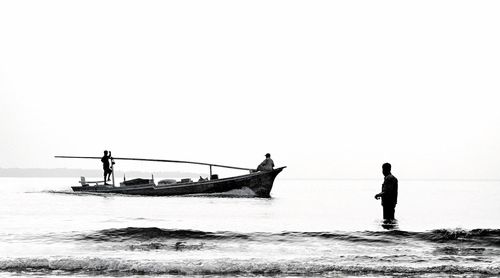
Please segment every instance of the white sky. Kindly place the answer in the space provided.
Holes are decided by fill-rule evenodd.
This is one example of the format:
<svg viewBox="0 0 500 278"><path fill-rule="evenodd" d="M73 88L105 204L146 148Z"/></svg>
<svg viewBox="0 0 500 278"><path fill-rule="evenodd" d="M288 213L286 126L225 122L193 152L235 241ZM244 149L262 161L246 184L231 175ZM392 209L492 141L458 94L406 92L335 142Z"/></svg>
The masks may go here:
<svg viewBox="0 0 500 278"><path fill-rule="evenodd" d="M100 168L98 161L56 160L53 155L101 155L104 149L112 149L115 156L190 160L254 168L269 151L277 165L288 165L283 177L379 177L381 163L388 161L393 164L393 172L400 178L500 178L500 1L126 1L5 1L0 2L0 167L41 167ZM192 171L198 169L183 165L124 164L122 166L139 170L143 167Z"/></svg>

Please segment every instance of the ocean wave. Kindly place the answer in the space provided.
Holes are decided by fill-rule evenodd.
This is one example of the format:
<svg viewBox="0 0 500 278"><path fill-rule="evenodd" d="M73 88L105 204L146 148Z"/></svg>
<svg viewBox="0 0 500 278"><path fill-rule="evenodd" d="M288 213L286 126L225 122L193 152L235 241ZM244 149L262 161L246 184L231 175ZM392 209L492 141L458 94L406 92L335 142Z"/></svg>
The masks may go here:
<svg viewBox="0 0 500 278"><path fill-rule="evenodd" d="M500 230L495 229L453 230L449 230L443 229L424 232L413 232L397 230L383 231L341 232L291 232L271 233L259 232L247 233L229 232L225 231L217 232L212 232L184 229L166 229L154 227L126 227L128 228L105 229L93 233L80 236L78 239L100 241L121 241L134 240L175 239L182 240L193 239L216 240L243 240L272 241L277 240L281 241L302 239L306 240L312 238L343 241L357 243L378 243L382 244L393 243L400 243L402 239L410 239L438 243L465 244L485 246L500 246Z"/></svg>
<svg viewBox="0 0 500 278"><path fill-rule="evenodd" d="M356 232L348 233L343 233L321 232L284 232L279 234L276 234L276 236L292 237L305 238L315 238L330 239L350 242L357 243L390 243L395 242L389 238L381 237L382 236L377 237L371 236L367 233L360 233Z"/></svg>
<svg viewBox="0 0 500 278"><path fill-rule="evenodd" d="M205 247L205 243L201 242L201 243L194 244L188 243L184 241L178 241L172 244L167 244L156 242L145 243L137 244L132 244L127 246L129 250L136 251L142 251L163 250L173 250L177 251L196 250L200 250L204 248Z"/></svg>
<svg viewBox="0 0 500 278"><path fill-rule="evenodd" d="M369 265L353 264L348 265L341 263L321 263L309 261L269 261L221 259L217 260L162 261L126 260L111 258L107 259L101 258L61 258L57 259L35 258L16 258L18 259L0 260L0 271L19 272L52 272L74 274L81 273L104 274L120 274L124 275L137 274L155 275L168 274L191 275L300 275L322 275L339 273L344 274L396 274L404 276L411 275L434 274L443 274L447 275L462 274L500 275L500 266L467 266L452 264L442 264L430 266L406 266L386 264Z"/></svg>
<svg viewBox="0 0 500 278"><path fill-rule="evenodd" d="M472 243L485 244L491 245L500 246L500 229L478 229L468 230L456 229L454 230L440 229L438 230L434 230L428 233L419 234L419 238L420 237L426 240L437 242L455 242Z"/></svg>
<svg viewBox="0 0 500 278"><path fill-rule="evenodd" d="M438 229L424 232L412 232L396 230L381 232L366 232L367 234L379 236L398 238L409 238L438 243L463 243L484 245L493 246L500 246L500 229L474 229L470 230L456 229Z"/></svg>
<svg viewBox="0 0 500 278"><path fill-rule="evenodd" d="M467 248L467 247L463 248L459 248L452 246L443 246L445 247L440 247L436 248L433 252L434 255L440 255L471 256L480 256L484 254L486 250L485 248L470 248L472 247Z"/></svg>
<svg viewBox="0 0 500 278"><path fill-rule="evenodd" d="M108 229L102 230L91 234L85 235L80 238L85 240L106 241L124 241L132 239L139 240L164 239L235 239L233 238L247 239L249 235L239 233L225 232L209 232L184 229L164 229L153 227L147 227L143 228L139 227L126 227L128 228Z"/></svg>

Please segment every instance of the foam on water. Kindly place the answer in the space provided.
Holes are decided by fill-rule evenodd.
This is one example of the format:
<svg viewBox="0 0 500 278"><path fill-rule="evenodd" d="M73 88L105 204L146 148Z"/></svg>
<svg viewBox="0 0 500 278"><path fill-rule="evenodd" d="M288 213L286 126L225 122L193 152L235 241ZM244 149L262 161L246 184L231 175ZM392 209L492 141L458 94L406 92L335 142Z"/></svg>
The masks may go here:
<svg viewBox="0 0 500 278"><path fill-rule="evenodd" d="M332 273L355 274L396 274L403 275L436 274L449 275L453 274L488 275L500 275L500 266L462 266L440 263L428 266L419 267L395 265L391 263L382 263L377 261L377 265L349 263L327 263L308 261L274 260L276 261L240 260L225 259L221 260L158 261L123 260L112 258L106 259L102 258L70 258L45 259L29 258L20 258L0 261L0 270L14 272L54 272L72 274L80 273L107 274L146 274L150 275L169 274L192 275L253 275L257 274L274 275L320 275Z"/></svg>

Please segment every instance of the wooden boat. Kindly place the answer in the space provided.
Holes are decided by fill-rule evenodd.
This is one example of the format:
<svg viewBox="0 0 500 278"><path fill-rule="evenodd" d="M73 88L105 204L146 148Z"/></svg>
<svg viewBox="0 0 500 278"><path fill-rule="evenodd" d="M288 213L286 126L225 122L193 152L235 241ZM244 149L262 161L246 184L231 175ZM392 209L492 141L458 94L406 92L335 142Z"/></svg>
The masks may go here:
<svg viewBox="0 0 500 278"><path fill-rule="evenodd" d="M173 184L159 185L155 184L154 179L136 179L128 183L121 183L120 186L106 185L99 184L94 186L84 183L80 186L73 186L72 189L76 192L116 193L121 194L155 196L165 196L195 194L222 193L237 189L242 189L247 188L253 191L256 197L270 197L270 193L272 189L273 183L276 177L285 167L281 167L270 171L257 172L239 176L195 182L181 182Z"/></svg>
<svg viewBox="0 0 500 278"><path fill-rule="evenodd" d="M170 183L161 181L156 184L154 179L135 179L121 182L119 186L115 186L113 172L113 184L105 186L104 181L86 181L84 177L81 177L80 186L72 186L72 190L76 192L107 193L112 193L132 195L157 196L167 196L197 194L223 193L240 189L250 189L253 197L269 198L275 178L286 167L282 167L267 171L257 171L247 168L236 167L205 163L182 161L132 158L114 158L114 160L135 160L165 162L185 163L206 165L210 166L210 179L194 182L188 179L177 182ZM217 175L212 175L212 167L219 167L246 170L250 170L249 174L218 179ZM55 156L58 158L84 158L99 159L101 158L95 157Z"/></svg>

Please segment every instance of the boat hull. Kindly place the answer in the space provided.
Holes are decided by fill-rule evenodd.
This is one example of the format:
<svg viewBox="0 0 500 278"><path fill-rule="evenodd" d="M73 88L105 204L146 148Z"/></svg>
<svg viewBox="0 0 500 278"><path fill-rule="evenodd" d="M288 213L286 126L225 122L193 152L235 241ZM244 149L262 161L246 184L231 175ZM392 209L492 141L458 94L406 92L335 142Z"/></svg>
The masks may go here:
<svg viewBox="0 0 500 278"><path fill-rule="evenodd" d="M155 185L154 183L139 185L120 186L118 187L97 185L99 186L76 186L72 187L73 191L78 192L111 193L133 195L156 196L170 196L196 194L225 193L232 190L243 189L247 188L253 191L256 197L269 198L275 178L285 167L281 167L270 171L258 172L245 175L221 179L217 179L208 181L182 183L178 183L174 185Z"/></svg>

